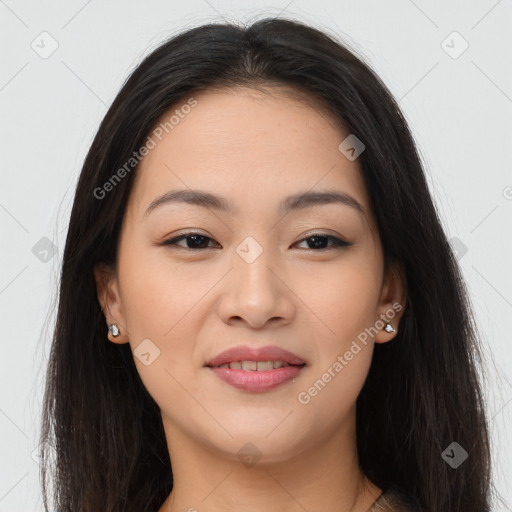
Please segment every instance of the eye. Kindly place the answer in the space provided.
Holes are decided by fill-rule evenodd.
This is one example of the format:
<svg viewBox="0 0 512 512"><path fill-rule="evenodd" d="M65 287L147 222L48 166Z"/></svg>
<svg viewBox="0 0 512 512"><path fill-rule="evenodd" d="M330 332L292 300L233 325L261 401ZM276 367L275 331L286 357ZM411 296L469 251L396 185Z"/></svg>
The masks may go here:
<svg viewBox="0 0 512 512"><path fill-rule="evenodd" d="M164 246L178 246L185 249L198 251L198 250L211 248L208 241L216 242L211 238L200 233L194 232L189 232L165 241L161 244ZM307 242L310 247L305 248L316 251L320 251L345 247L351 246L352 244L334 236L322 233L315 233L310 236L302 239L299 243ZM185 245L179 245L180 241L185 241ZM330 241L332 242L330 246L326 246L324 245Z"/></svg>
<svg viewBox="0 0 512 512"><path fill-rule="evenodd" d="M178 245L178 242L185 240L186 245L190 239L191 247L180 245L178 246L190 250L199 250L207 247L207 242L205 247L205 241L209 240L214 241L211 238L196 232L189 232L191 233L186 233L174 238L164 241L161 245L167 246Z"/></svg>
<svg viewBox="0 0 512 512"><path fill-rule="evenodd" d="M352 244L334 236L322 233L315 233L301 240L299 243L307 242L308 240L313 242L307 244L313 246L306 249L310 249L318 251L333 249L351 246ZM332 245L326 247L324 244L330 240L332 241Z"/></svg>

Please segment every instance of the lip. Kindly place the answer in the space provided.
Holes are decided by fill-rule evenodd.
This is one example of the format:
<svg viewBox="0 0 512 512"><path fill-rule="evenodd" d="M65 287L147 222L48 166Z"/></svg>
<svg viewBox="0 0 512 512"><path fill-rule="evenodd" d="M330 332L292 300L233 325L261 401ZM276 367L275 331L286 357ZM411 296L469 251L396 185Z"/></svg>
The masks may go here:
<svg viewBox="0 0 512 512"><path fill-rule="evenodd" d="M233 362L242 361L273 361L277 360L285 362L291 365L303 365L307 363L296 354L276 346L267 346L254 348L244 345L230 348L222 352L205 364L204 366L215 367ZM276 370L270 370L265 373L272 373ZM230 370L234 372L239 370ZM247 373L245 370L241 370Z"/></svg>
<svg viewBox="0 0 512 512"><path fill-rule="evenodd" d="M294 378L303 370L307 363L295 354L277 346L251 347L245 345L230 348L217 355L205 365L211 371L222 380L235 388L250 392L260 392L269 391ZM276 361L276 360L285 362L293 366L287 366L268 370L256 371L226 368L219 368L220 365L242 361Z"/></svg>
<svg viewBox="0 0 512 512"><path fill-rule="evenodd" d="M298 376L305 366L287 366L271 370L255 371L228 368L208 367L209 370L226 383L238 389L250 392L263 392L271 390Z"/></svg>

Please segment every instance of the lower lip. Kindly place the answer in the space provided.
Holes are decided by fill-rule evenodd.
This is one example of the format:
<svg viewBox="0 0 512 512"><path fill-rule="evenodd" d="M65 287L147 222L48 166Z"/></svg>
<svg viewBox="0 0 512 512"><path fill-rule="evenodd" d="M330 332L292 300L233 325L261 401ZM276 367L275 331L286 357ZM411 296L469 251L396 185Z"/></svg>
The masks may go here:
<svg viewBox="0 0 512 512"><path fill-rule="evenodd" d="M271 370L255 371L237 369L213 367L209 367L220 379L234 387L245 391L254 392L262 392L271 390L288 381L296 377L305 366L293 366L291 365Z"/></svg>

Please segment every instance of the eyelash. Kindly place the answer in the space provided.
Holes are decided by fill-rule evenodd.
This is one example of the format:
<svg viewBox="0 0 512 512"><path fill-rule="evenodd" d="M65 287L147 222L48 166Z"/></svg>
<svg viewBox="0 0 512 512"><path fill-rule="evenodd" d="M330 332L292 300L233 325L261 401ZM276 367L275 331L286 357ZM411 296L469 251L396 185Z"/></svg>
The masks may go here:
<svg viewBox="0 0 512 512"><path fill-rule="evenodd" d="M304 238L296 243L300 243L313 238L326 238L333 241L333 245L319 249L303 249L317 252L321 252L333 249L341 249L353 245L353 244L336 237L322 233L314 233L309 236ZM167 240L163 241L161 245L164 246L174 246L191 251L201 251L212 247L200 248L193 248L178 246L177 243L182 240L194 236L198 236L209 240L213 240L212 238L197 232L189 232Z"/></svg>

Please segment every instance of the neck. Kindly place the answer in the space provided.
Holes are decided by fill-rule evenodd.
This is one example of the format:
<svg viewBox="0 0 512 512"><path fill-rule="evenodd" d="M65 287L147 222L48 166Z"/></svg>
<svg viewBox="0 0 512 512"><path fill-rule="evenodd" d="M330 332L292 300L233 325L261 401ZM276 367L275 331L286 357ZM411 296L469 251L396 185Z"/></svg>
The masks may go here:
<svg viewBox="0 0 512 512"><path fill-rule="evenodd" d="M322 512L366 512L382 492L362 474L359 468L355 440L355 413L337 432L307 447L296 448L294 455L271 460L263 455L255 464L241 462L236 453L221 452L191 439L164 418L164 424L172 465L174 481L172 491L158 512L204 511L211 512L255 512L263 510L267 512L302 512L322 509ZM242 441L240 447L246 444Z"/></svg>

